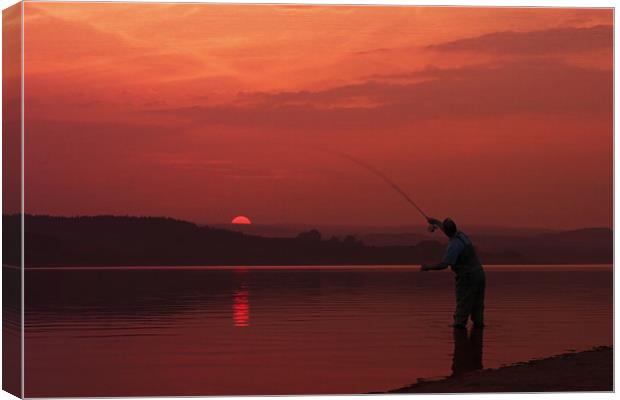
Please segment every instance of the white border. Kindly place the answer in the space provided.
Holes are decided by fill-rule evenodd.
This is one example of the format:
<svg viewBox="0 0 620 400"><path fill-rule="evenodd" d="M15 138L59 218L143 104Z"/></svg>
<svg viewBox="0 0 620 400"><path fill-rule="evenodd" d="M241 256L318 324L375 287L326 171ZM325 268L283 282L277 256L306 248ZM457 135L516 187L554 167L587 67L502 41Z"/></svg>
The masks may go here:
<svg viewBox="0 0 620 400"><path fill-rule="evenodd" d="M217 4L226 3L265 4L318 4L361 5L411 5L436 6L511 7L570 7L605 8L616 7L617 1L601 0L491 0L451 0L447 1L435 0L426 0L422 1L410 0L320 0L303 1L279 0L207 1L203 2L193 1L153 0L134 0L134 2L179 3L208 3ZM510 400L520 399L524 397L530 398L565 399L569 400L586 398L591 399L607 399L615 397L612 393L556 393L534 394L490 394L465 395L459 394L433 395L363 395L375 399L393 397L425 400L429 399L438 400L477 396L488 398L498 398ZM21 124L22 136L22 188L21 205L23 211L25 206L24 189L24 121L23 117L24 109L24 76L23 51L22 53L22 104L21 108L22 118ZM299 399L331 399L352 400L357 399L361 396L292 396ZM615 211L619 201L615 191L618 180L618 167L614 158L614 228L617 221ZM227 397L228 399L263 400L267 398L277 398L282 396L253 396L251 397ZM4 9L18 2L14 0L0 0L0 8ZM615 116L618 110L618 105L614 102L614 156L617 152L618 146L615 140ZM614 311L618 306L618 299L615 295L615 289L618 283L618 274L614 273ZM16 398L6 392L0 391L0 400L6 400ZM24 307L24 278L22 269L22 322ZM614 233L614 260L620 241ZM188 397L150 397L150 399L185 399ZM614 318L614 342L616 342L618 320ZM575 329L583 329L587 335L587 327L580 327L579 321L575 321ZM616 72L614 68L614 100L617 85ZM618 31L614 28L614 43L618 43ZM24 258L23 239L24 231L22 228L22 263ZM618 354L614 350L614 367L618 361ZM22 394L24 379L22 358ZM71 0L71 2L89 2L85 0ZM618 54L614 51L614 66ZM618 384L614 373L614 388ZM112 0L107 2L124 2L119 0ZM22 23L22 44L24 32ZM2 233L2 229L0 225L0 240ZM22 356L24 350L22 340ZM133 397L120 399L136 399ZM2 33L0 29L0 44ZM0 364L0 378L2 368ZM2 58L0 52L0 64ZM0 192L0 200L3 198Z"/></svg>
<svg viewBox="0 0 620 400"><path fill-rule="evenodd" d="M188 0L133 0L129 1L119 0L23 0L26 2L46 2L69 3L75 2L96 3L122 3L126 2L139 3L177 3L181 4L185 3L202 4L296 4L319 5L371 5L388 6L392 5L439 6L447 7L456 6L479 7L553 7L576 8L615 8L616 1L596 0L563 1L561 0L524 0L520 1L508 0L501 0L497 1L489 0L477 0L473 1L461 0L451 0L447 1L433 0L426 0L422 1L412 0L313 0L309 1L281 0L240 0L236 1L220 0L196 1ZM0 0L0 7L5 8L18 2L15 0Z"/></svg>

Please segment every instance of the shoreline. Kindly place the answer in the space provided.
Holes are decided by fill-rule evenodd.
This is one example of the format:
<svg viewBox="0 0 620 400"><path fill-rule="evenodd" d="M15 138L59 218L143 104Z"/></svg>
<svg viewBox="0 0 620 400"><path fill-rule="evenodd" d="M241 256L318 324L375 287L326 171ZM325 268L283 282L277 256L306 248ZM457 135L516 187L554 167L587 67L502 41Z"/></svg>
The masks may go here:
<svg viewBox="0 0 620 400"><path fill-rule="evenodd" d="M586 351L564 353L550 357L521 362L493 369L484 369L463 374L435 380L418 379L414 384L386 392L391 394L396 393L470 393L493 392L570 392L577 391L600 392L613 392L613 346L598 346Z"/></svg>
<svg viewBox="0 0 620 400"><path fill-rule="evenodd" d="M99 265L73 265L51 266L28 266L23 269L27 271L76 270L205 270L262 269L332 269L336 268L351 269L371 269L376 268L387 269L408 269L419 270L420 264L324 264L297 264L285 265L276 264L270 265L254 264L240 265L111 265L107 266ZM586 268L613 269L613 263L574 263L572 264L492 264L484 265L484 270L505 270L530 268L534 269L579 268ZM3 264L3 268L18 270L22 270L21 267Z"/></svg>

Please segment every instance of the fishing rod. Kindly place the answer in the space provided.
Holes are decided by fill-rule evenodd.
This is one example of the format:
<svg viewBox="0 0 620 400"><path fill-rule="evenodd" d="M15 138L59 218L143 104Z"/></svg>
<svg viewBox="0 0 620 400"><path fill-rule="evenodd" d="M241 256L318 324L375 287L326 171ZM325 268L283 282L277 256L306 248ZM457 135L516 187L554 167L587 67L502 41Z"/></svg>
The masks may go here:
<svg viewBox="0 0 620 400"><path fill-rule="evenodd" d="M426 221L429 221L429 217L427 215L399 186L384 174L376 168L366 163L347 154L343 153L332 153L346 159L364 168L380 178L396 191L411 205L424 217Z"/></svg>

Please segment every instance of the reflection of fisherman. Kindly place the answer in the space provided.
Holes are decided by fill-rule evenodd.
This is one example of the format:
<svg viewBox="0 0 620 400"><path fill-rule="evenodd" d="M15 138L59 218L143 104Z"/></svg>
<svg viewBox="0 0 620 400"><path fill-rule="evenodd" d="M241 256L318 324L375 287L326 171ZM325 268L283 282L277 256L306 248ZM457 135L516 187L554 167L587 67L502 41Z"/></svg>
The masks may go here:
<svg viewBox="0 0 620 400"><path fill-rule="evenodd" d="M461 375L468 372L483 369L482 359L483 347L483 329L473 328L469 337L466 329L454 329L454 349L452 367L452 376Z"/></svg>
<svg viewBox="0 0 620 400"><path fill-rule="evenodd" d="M457 226L451 219L447 218L442 222L433 218L428 218L428 223L442 230L450 240L442 262L432 265L422 265L421 271L446 269L449 265L455 273L456 298L457 302L453 326L457 328L465 328L469 316L475 327L484 327L483 318L485 283L485 275L481 264L471 241L464 233L457 230Z"/></svg>

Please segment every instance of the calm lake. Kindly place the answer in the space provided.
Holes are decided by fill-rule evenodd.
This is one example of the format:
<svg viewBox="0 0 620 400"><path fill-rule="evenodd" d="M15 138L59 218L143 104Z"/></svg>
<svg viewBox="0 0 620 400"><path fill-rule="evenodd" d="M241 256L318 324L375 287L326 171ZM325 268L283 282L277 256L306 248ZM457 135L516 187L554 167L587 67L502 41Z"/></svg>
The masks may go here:
<svg viewBox="0 0 620 400"><path fill-rule="evenodd" d="M477 368L486 368L612 343L613 272L611 266L487 266L486 329L467 337L449 327L454 306L453 274L449 271L420 273L417 267L381 267L165 268L105 268L94 270L27 270L26 275L25 347L26 367L25 374L26 396L238 395L253 394L329 394L362 393L394 389L415 382L417 378L446 376Z"/></svg>

